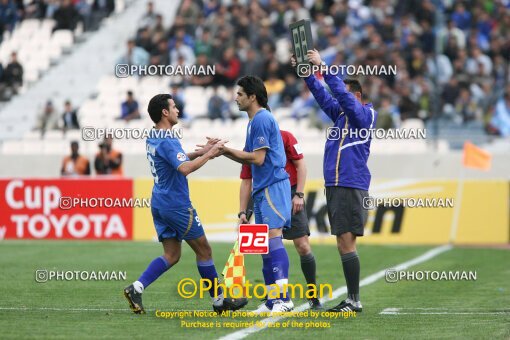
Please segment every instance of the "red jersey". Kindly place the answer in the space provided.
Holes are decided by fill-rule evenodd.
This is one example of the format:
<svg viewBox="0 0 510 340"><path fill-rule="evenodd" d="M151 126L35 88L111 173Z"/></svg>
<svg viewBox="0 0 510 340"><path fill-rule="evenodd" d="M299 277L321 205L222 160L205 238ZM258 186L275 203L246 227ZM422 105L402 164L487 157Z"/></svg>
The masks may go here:
<svg viewBox="0 0 510 340"><path fill-rule="evenodd" d="M283 141L286 156L286 160L287 158L285 169L290 177L290 182L291 186L297 185L297 171L295 166L292 160L296 160L303 159L304 156L296 139L291 133L280 129L280 131ZM251 169L249 165L243 163L240 176L241 179L252 179Z"/></svg>

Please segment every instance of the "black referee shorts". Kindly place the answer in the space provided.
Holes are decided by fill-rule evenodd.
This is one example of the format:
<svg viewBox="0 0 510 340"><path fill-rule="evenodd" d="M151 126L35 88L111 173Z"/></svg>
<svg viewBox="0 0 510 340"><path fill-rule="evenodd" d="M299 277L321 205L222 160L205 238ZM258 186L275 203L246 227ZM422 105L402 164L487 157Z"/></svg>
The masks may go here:
<svg viewBox="0 0 510 340"><path fill-rule="evenodd" d="M337 236L347 232L351 232L355 235L359 236L363 236L364 232L364 227L368 218L368 210L363 208L363 199L369 196L367 191L353 188L343 187L326 187L326 198L328 211L328 215L331 228L331 234Z"/></svg>
<svg viewBox="0 0 510 340"><path fill-rule="evenodd" d="M291 219L291 228L287 228L283 230L283 238L289 240L293 240L305 236L310 236L310 232L309 228L307 215L306 210L306 204L303 209L296 214L292 214ZM291 193L293 199L296 190L296 186L291 186Z"/></svg>

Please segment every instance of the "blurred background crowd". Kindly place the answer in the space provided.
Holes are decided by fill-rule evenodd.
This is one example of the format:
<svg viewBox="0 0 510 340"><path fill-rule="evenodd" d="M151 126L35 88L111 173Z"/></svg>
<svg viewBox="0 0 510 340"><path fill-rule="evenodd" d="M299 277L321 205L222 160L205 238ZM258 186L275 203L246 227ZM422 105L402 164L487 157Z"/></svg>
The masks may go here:
<svg viewBox="0 0 510 340"><path fill-rule="evenodd" d="M247 74L257 75L264 80L269 96L269 104L272 109L284 108L288 117L310 120L310 125L322 129L330 123L289 63L290 47L289 24L301 19L310 19L315 46L328 64L363 65L396 65L397 75L359 76L364 90L364 100L373 103L379 113L378 128L399 128L406 119L419 119L427 126L470 127L487 135L510 136L510 0L292 0L288 1L274 0L251 1L247 0L182 0L171 26L165 25L165 16L150 0L146 4L145 12L135 24L137 31L120 53L119 63L143 65L215 65L215 76L203 75L169 78L168 85L179 106L185 121L201 118L228 120L241 117L234 102L233 89L237 78ZM114 10L115 0L0 0L0 33L13 30L18 21L28 18L53 18L56 22L54 29L73 29L82 22L85 31L97 29L100 21ZM39 127L79 128L79 117L69 101L62 110L47 102ZM0 67L0 88L7 87L15 93L18 86L23 83L23 68L13 55L9 64ZM183 98L183 90L194 86L208 88L207 109L200 115L186 116L186 106L194 101ZM144 112L139 107L134 89L124 101L118 103L118 117L127 121L139 118ZM232 94L229 99L217 91L224 88ZM44 113L60 111L48 120Z"/></svg>
<svg viewBox="0 0 510 340"><path fill-rule="evenodd" d="M183 0L172 27L162 26L162 14L149 2L146 13L140 21L137 36L128 42L128 50L123 60L138 64L195 64L200 65L215 64L216 76L197 76L180 79L175 85L181 87L193 85L206 86L233 86L237 78L246 74L258 74L265 82L272 108L291 107L292 116L298 118L309 117L318 124L326 123L309 92L289 65L289 24L301 19L311 19L314 44L328 64L369 65L397 65L397 75L360 77L364 88L365 100L372 102L379 112L379 127L387 128L398 127L403 119L416 118L426 121L434 118L460 125L473 123L480 125L490 134L510 135L510 1L415 0L283 1L274 0L258 1L205 1ZM213 119L235 117L228 103L215 95L210 98L208 116Z"/></svg>

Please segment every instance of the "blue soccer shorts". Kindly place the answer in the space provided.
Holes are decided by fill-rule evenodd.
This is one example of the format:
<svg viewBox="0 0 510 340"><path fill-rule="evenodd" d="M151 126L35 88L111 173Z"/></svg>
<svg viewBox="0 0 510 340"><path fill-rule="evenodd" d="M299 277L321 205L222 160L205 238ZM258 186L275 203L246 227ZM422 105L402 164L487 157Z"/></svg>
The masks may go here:
<svg viewBox="0 0 510 340"><path fill-rule="evenodd" d="M161 242L165 239L175 238L180 242L183 240L191 240L196 239L205 234L201 223L196 212L196 210L191 207L186 209L178 210L165 210L152 207L151 209L154 223L159 242Z"/></svg>
<svg viewBox="0 0 510 340"><path fill-rule="evenodd" d="M268 224L269 229L287 228L291 228L291 189L289 180L287 179L274 183L259 191L253 196L255 220L255 223L260 224Z"/></svg>

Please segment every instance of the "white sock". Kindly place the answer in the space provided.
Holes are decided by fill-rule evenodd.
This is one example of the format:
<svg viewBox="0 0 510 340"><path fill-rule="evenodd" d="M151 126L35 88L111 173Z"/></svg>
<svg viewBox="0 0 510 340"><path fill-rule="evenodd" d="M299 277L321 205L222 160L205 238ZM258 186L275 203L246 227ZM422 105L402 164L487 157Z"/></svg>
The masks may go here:
<svg viewBox="0 0 510 340"><path fill-rule="evenodd" d="M141 294L142 292L143 294L144 288L143 284L139 281L135 281L134 283L133 281L133 285L136 292Z"/></svg>
<svg viewBox="0 0 510 340"><path fill-rule="evenodd" d="M275 293L270 294L272 291L277 292L277 290L278 288L274 286L274 284L270 285L266 285L267 296L268 300L273 300L278 299L278 297L274 297L275 295Z"/></svg>
<svg viewBox="0 0 510 340"><path fill-rule="evenodd" d="M285 292L285 296L290 299L290 297L286 291L286 287L283 286L288 285L288 279L280 279L275 281L275 284L279 286L279 291L283 299L284 294Z"/></svg>
<svg viewBox="0 0 510 340"><path fill-rule="evenodd" d="M216 297L213 297L212 300L213 301L213 305L218 307L223 305L224 295L222 294L224 293L220 294Z"/></svg>

